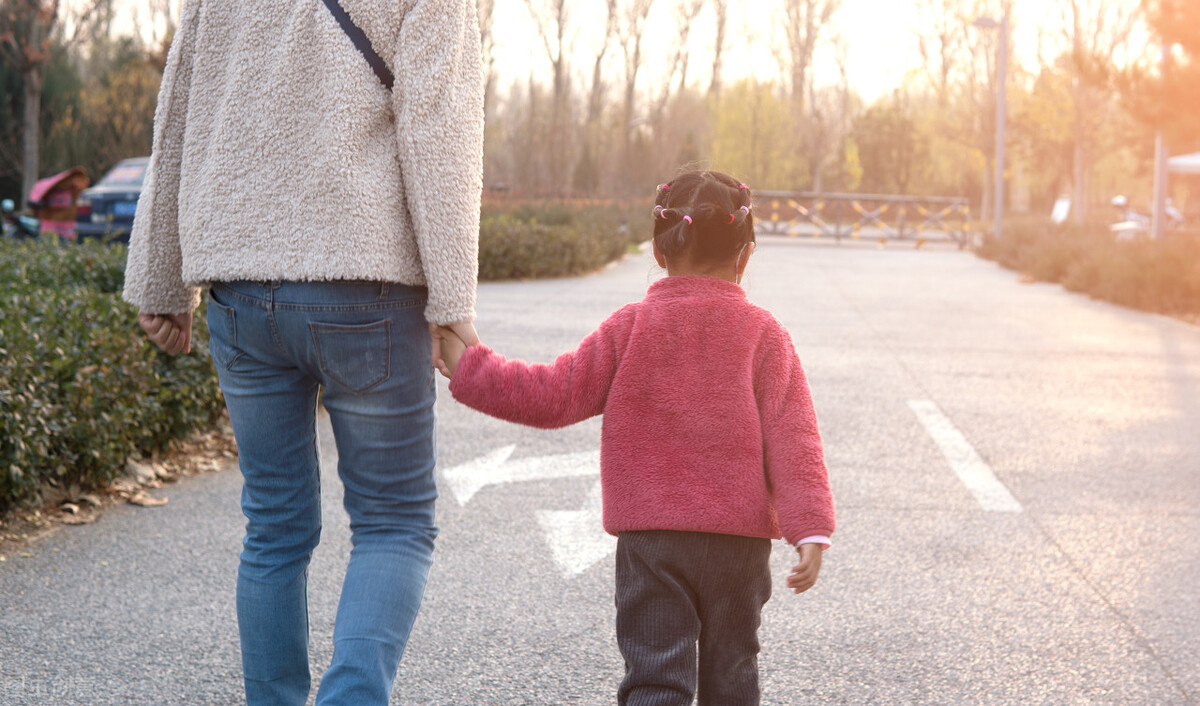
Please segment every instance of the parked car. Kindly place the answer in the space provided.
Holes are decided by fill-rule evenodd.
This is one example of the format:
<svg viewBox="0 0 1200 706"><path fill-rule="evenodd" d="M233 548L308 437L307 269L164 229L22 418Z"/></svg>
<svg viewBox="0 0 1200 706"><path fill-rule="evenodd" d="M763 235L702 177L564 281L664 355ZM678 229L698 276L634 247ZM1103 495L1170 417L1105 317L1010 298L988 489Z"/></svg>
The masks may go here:
<svg viewBox="0 0 1200 706"><path fill-rule="evenodd" d="M76 231L80 240L87 238L101 238L109 241L127 243L149 162L149 156L121 160L95 185L81 192L78 198Z"/></svg>
<svg viewBox="0 0 1200 706"><path fill-rule="evenodd" d="M2 224L0 230L5 238L21 239L26 238L37 238L40 233L40 220L35 217L18 213L13 199L3 199L0 203L0 220Z"/></svg>

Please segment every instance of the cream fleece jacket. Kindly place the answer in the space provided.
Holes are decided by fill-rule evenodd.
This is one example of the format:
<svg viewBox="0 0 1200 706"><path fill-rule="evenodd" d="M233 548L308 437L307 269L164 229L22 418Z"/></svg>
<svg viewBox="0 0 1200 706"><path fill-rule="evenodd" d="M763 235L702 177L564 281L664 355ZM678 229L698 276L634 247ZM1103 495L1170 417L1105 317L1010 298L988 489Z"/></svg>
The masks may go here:
<svg viewBox="0 0 1200 706"><path fill-rule="evenodd" d="M155 118L152 158L131 234L124 298L148 313L186 313L198 306L201 288L212 281L361 279L429 286L426 319L441 324L474 319L483 143L483 81L475 0L340 0L397 77L392 93L384 87L321 0L184 0L180 21L165 68Z"/></svg>

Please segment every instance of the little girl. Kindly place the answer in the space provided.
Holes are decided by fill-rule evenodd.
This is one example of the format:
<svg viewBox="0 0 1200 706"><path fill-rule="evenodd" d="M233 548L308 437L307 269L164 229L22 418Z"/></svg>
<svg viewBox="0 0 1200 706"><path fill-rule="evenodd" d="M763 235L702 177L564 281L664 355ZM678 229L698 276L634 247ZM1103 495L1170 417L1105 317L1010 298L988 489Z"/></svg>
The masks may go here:
<svg viewBox="0 0 1200 706"><path fill-rule="evenodd" d="M654 212L653 256L670 275L652 284L644 300L618 310L572 352L561 355L552 365L509 361L481 344L467 348L448 330L440 330L442 362L455 400L505 420L543 428L563 427L602 413L601 466L604 529L618 538L616 564L617 639L627 668L617 696L621 706L705 705L730 706L760 703L757 660L760 611L771 594L770 539L782 536L798 550L799 560L786 583L797 594L814 585L834 524L834 510L815 413L804 374L788 333L767 311L749 303L739 283L755 244L750 189L723 173L696 170L659 187Z"/></svg>

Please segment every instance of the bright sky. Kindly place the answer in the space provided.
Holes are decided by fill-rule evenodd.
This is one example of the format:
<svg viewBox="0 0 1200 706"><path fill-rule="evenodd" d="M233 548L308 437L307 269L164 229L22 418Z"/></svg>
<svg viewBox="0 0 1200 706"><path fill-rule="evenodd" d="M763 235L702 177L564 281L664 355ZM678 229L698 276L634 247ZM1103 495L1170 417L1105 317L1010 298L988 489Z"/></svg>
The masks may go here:
<svg viewBox="0 0 1200 706"><path fill-rule="evenodd" d="M852 87L869 103L900 85L906 74L918 68L921 60L917 46L918 12L913 0L844 0L830 30L821 36L825 42L814 60L818 84L835 83L838 78L835 52L828 40L839 34L844 39L848 78ZM726 81L761 73L772 79L779 74L770 49L772 28L777 25L778 0L730 0L731 24L724 75ZM503 80L526 80L530 69L548 74L549 64L524 0L496 0L497 68ZM1060 37L1058 3L1041 0L1014 0L1014 55L1028 68L1037 62L1039 33L1054 41ZM589 0L576 0L572 24L590 31L577 31L575 72L582 75L590 71L594 44L604 25L602 4ZM655 0L646 47L648 77L661 77L673 44L653 42L655 38L677 30L672 14L676 0ZM693 30L691 75L695 81L707 82L716 26L707 9ZM1131 6L1139 0L1116 0ZM752 16L744 8L754 8Z"/></svg>
<svg viewBox="0 0 1200 706"><path fill-rule="evenodd" d="M839 34L844 39L848 78L852 88L869 103L900 85L906 74L918 68L921 60L917 47L918 14L914 0L844 0L831 29L822 38L828 40ZM777 0L731 0L724 79L728 81L758 73L772 79L778 76L778 66L771 52L773 28L777 25ZM549 64L524 0L495 0L496 67L503 83L526 80L531 70L544 77L549 75ZM1036 62L1039 31L1054 36L1059 20L1053 3L1042 0L1015 0L1014 54L1028 67ZM645 79L639 78L639 88L645 90L649 82L661 79L674 44L670 34L678 30L672 15L676 0L655 0L645 44ZM594 0L573 0L571 24L575 28L574 71L581 80L589 80L595 45L604 28L603 4ZM697 21L690 43L692 57L689 75L693 82L707 83L715 35L715 23L708 8ZM817 52L815 67L818 84L831 84L838 79L834 47L827 41ZM135 15L146 22L151 4L161 5L164 0L124 0L123 19L117 29L132 28ZM615 63L609 67L610 82L619 83L620 70ZM613 46L608 57L616 59L618 52ZM1135 5L1138 0L1117 0Z"/></svg>
<svg viewBox="0 0 1200 706"><path fill-rule="evenodd" d="M844 39L848 78L853 88L869 102L899 85L906 74L921 62L916 42L918 19L915 3L902 0L845 0L835 17L833 30L823 35L826 40L840 34ZM731 1L731 15L724 76L727 81L759 73L770 79L778 75L777 63L771 53L771 32L776 23L776 3L768 0ZM523 80L532 66L538 72L548 71L548 62L524 0L496 0L497 70L506 78ZM654 38L675 30L676 24L670 14L675 6L674 0L657 0L650 16L647 50L647 76L661 76L673 45L654 42ZM716 27L708 11L704 12L693 31L691 77L707 83ZM604 20L601 3L580 0L573 23L602 33ZM818 83L832 83L838 79L834 48L827 41L815 57ZM593 36L581 32L577 38L577 72L590 71ZM755 15L736 15L735 8L755 7ZM1044 4L1036 0L1019 0L1019 4L1040 8Z"/></svg>

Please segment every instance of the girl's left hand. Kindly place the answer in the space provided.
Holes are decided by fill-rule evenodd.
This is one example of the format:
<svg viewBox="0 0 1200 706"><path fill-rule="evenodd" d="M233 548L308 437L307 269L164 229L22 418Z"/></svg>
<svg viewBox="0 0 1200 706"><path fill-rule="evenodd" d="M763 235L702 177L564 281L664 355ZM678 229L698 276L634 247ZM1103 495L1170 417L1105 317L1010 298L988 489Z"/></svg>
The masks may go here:
<svg viewBox="0 0 1200 706"><path fill-rule="evenodd" d="M797 549L799 556L799 562L793 569L787 580L787 585L796 595L810 589L816 583L820 570L824 547L820 544L801 544Z"/></svg>

